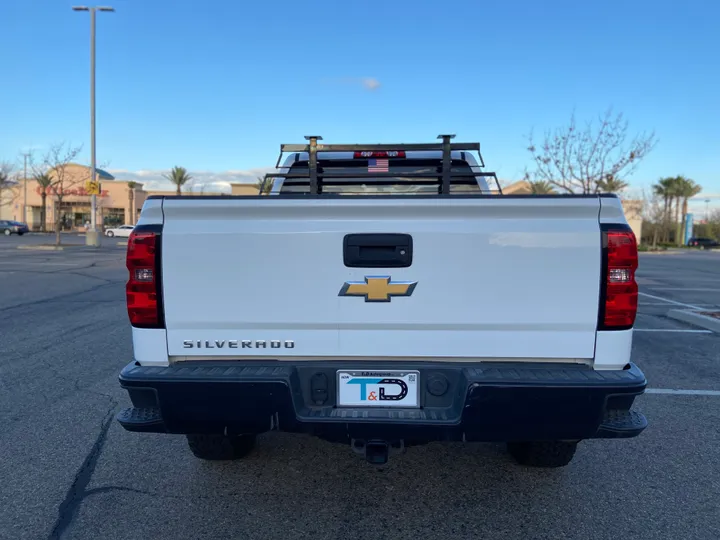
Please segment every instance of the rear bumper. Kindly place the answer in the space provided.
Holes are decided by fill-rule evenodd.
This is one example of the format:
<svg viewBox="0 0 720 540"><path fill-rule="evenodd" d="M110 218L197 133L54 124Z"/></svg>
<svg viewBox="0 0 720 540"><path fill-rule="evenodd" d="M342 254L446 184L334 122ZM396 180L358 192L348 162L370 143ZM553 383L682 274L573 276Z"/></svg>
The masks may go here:
<svg viewBox="0 0 720 540"><path fill-rule="evenodd" d="M363 361L362 370L415 369L420 370L421 408L412 409L336 408L336 370L341 369L358 369L358 362L304 362L300 364L243 362L201 363L178 363L168 367L146 367L130 364L120 373L119 382L128 392L134 406L121 412L116 419L129 431L173 433L260 433L272 430L307 433L338 442L349 442L353 439L376 439L426 442L441 440L496 441L550 440L576 440L592 438L631 437L639 435L647 425L645 418L631 409L635 397L643 393L646 386L645 376L637 366L630 364L622 371L596 371L584 366L511 364L423 363L393 362L391 366Z"/></svg>

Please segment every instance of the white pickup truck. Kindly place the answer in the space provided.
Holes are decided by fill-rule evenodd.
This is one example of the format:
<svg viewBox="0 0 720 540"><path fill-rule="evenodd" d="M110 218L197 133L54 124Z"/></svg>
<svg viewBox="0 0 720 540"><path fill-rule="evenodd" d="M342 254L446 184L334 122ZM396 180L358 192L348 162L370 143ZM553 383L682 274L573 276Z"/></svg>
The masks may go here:
<svg viewBox="0 0 720 540"><path fill-rule="evenodd" d="M631 409L635 398L644 392L647 380L629 359L637 304L637 245L618 198L612 195L504 195L489 185L478 143L453 143L449 135L436 144L326 145L311 136L307 144L281 146L281 156L288 155L276 174L267 175L273 190L258 196L150 196L127 245L127 306L132 329L134 360L119 375L133 405L118 414L118 420L127 431L186 434L192 453L206 460L244 457L254 446L256 435L273 430L312 434L329 441L345 443L373 464L384 464L390 454L411 445L437 441L503 441L519 464L555 468L569 463L582 439L638 436L648 424L644 416Z"/></svg>

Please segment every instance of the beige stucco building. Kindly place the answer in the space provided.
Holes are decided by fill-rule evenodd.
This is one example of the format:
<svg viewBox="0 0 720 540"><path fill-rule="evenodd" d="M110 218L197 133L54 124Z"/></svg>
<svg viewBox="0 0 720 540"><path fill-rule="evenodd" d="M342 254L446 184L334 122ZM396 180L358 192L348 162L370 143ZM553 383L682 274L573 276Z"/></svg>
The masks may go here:
<svg viewBox="0 0 720 540"><path fill-rule="evenodd" d="M57 190L64 194L60 203L52 188L48 189L43 205L42 189L35 179L19 180L12 192L4 189L1 219L9 219L19 221L26 221L31 230L37 231L42 229L43 211L44 205L45 230L50 231L54 230L56 218L60 219L61 230L85 230L85 225L91 221L91 196L86 190L86 184L90 177L90 168L82 165L68 164L63 171L62 190L58 185ZM174 195L176 191L145 191L141 183L118 179L106 171L97 169L97 177L101 185L101 191L97 198L97 223L105 227L136 223L145 200L151 195ZM231 184L231 195L255 195L259 192L253 184ZM193 195L224 195L218 192L204 192ZM26 217L23 219L23 209L26 205Z"/></svg>
<svg viewBox="0 0 720 540"><path fill-rule="evenodd" d="M34 178L20 179L16 191L8 219L26 221L31 230L41 230L44 215L45 230L54 230L56 219L59 219L61 230L83 230L91 218L91 197L86 190L86 184L90 177L90 167L74 164L67 164L64 168L59 179L52 171L53 184L45 190L46 194L43 200L43 189ZM141 184L137 184L134 189L130 189L128 181L118 180L104 170L97 169L97 178L101 186L101 191L97 198L97 216L98 224L113 226L133 222L146 197ZM63 194L60 201L57 194ZM26 213L24 218L23 207Z"/></svg>

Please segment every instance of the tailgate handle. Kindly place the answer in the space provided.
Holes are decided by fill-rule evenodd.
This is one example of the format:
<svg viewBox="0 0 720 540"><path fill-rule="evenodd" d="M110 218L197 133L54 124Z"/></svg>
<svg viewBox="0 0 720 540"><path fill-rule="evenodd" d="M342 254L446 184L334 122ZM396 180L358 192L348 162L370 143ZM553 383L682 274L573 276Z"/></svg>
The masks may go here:
<svg viewBox="0 0 720 540"><path fill-rule="evenodd" d="M359 268L400 268L412 266L412 238L409 234L366 233L364 234L349 234L344 237L343 253L345 266Z"/></svg>

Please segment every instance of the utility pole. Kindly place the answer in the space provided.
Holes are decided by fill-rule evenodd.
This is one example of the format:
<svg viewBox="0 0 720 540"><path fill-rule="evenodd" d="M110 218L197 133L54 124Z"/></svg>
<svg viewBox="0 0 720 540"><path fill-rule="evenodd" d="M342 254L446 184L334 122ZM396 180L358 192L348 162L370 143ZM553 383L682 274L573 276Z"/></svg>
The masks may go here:
<svg viewBox="0 0 720 540"><path fill-rule="evenodd" d="M23 153L24 161L24 187L23 210L23 223L27 223L27 160L30 155L29 153Z"/></svg>
<svg viewBox="0 0 720 540"><path fill-rule="evenodd" d="M91 109L90 113L91 119L91 180L94 186L96 183L96 145L95 122L95 44L96 11L113 12L115 8L109 7L97 7L75 6L71 9L75 11L90 11L90 65L90 105ZM100 235L97 229L96 217L97 203L96 193L91 194L91 231L86 231L86 245L100 246Z"/></svg>

